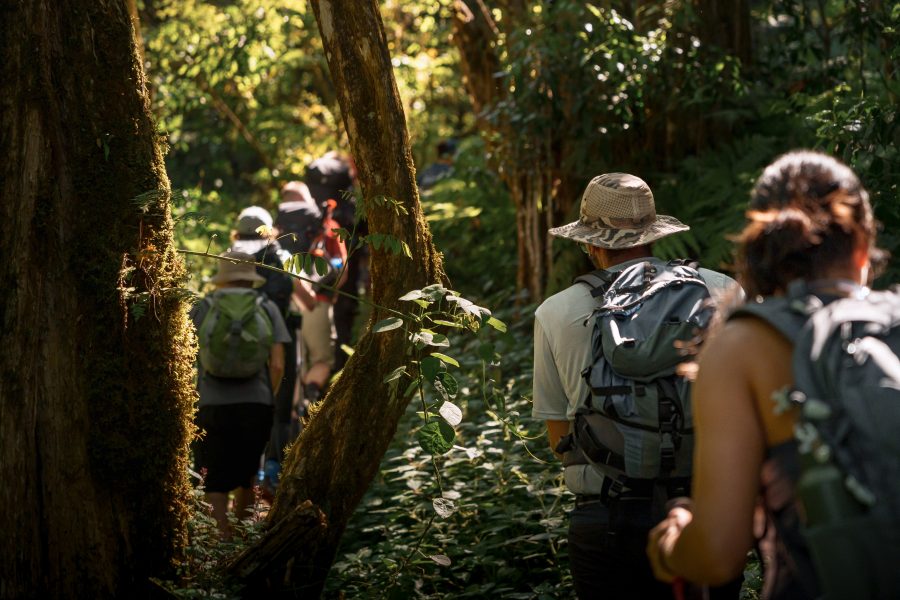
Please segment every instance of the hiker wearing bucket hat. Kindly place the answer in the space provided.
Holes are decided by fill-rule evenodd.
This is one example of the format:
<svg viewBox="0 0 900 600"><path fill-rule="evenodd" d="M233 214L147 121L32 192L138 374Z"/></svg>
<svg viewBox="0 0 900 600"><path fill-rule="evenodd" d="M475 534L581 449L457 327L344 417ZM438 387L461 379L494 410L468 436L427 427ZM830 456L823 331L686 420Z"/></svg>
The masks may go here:
<svg viewBox="0 0 900 600"><path fill-rule="evenodd" d="M281 384L285 366L285 345L292 341L279 308L258 291L267 280L256 272L253 255L229 250L220 257L216 274L210 280L217 288L193 307L190 316L196 328L199 348L197 385L199 398L195 425L206 434L194 445L196 472L206 471L204 482L206 497L223 537L231 536L227 513L229 492L234 491L234 513L239 518L247 518L251 506L253 479L258 470L260 457L268 440L273 421L273 396Z"/></svg>
<svg viewBox="0 0 900 600"><path fill-rule="evenodd" d="M576 495L575 507L570 513L568 548L575 590L579 598L671 598L671 588L655 580L643 550L648 530L656 523L651 514L656 501L648 491L638 492L637 480L624 478L624 469L609 468L609 463L571 459L580 448L560 445L560 440L577 439L569 436L593 391L584 377L597 359L592 344L596 319L592 318L603 303L604 291L614 288L620 275L624 278L630 267L644 264L646 273L668 273L669 264L652 256L653 242L690 228L673 217L657 214L653 194L647 183L632 174L608 173L592 178L583 193L579 221L548 230L551 235L580 243L597 269L596 285L582 280L545 300L535 312L534 343L533 417L546 421L552 450L563 456L566 487ZM736 283L729 277L707 269L691 270L695 285L704 286L715 299ZM740 585L727 591L717 589L713 597L737 597ZM635 462L646 460L642 451ZM645 278L642 294L648 289ZM655 479L641 480L653 484Z"/></svg>

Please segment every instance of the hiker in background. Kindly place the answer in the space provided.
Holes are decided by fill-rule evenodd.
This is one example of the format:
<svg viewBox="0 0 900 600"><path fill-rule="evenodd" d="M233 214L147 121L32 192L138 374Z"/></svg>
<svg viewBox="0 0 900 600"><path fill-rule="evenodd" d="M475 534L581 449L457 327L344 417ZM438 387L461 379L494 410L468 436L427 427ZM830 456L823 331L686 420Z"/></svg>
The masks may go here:
<svg viewBox="0 0 900 600"><path fill-rule="evenodd" d="M351 160L346 160L337 152L331 151L311 163L307 168L304 179L311 195L323 211L330 199L336 203L333 216L339 224L353 234L353 238L349 241L351 249L356 246L356 241L368 233L367 224L364 219L357 222L356 215L356 200L353 194L355 182L355 171ZM336 335L333 366L334 370L342 369L349 355L341 348L351 345L354 321L359 309L355 297L366 292L368 276L368 248L364 246L355 250L345 270L346 278L340 289L351 296L341 295L336 299L333 310Z"/></svg>
<svg viewBox="0 0 900 600"><path fill-rule="evenodd" d="M252 489L260 458L270 434L273 418L273 393L277 393L284 371L284 345L291 341L278 306L254 290L266 282L255 270L251 254L227 251L219 262L218 271L211 281L217 288L192 308L190 316L196 328L199 346L197 383L199 398L196 422L200 435L195 447L196 470L204 473L205 496L222 536L229 539L231 532L227 516L229 491L234 493L234 515L240 519L252 516Z"/></svg>
<svg viewBox="0 0 900 600"><path fill-rule="evenodd" d="M315 304L315 293L309 283L289 276L279 271L257 266L256 271L265 281L259 289L278 307L292 341L285 346L285 374L275 398L274 415L264 468L263 491L267 499L273 498L276 490L285 449L296 436L299 430L298 423L294 413L298 366L297 339L302 320L302 308ZM231 250L250 254L257 263L281 269L291 253L284 249L276 238L271 215L269 211L259 206L251 206L242 210L238 217L237 226L232 233Z"/></svg>
<svg viewBox="0 0 900 600"><path fill-rule="evenodd" d="M695 454L696 476L690 505L673 508L649 537L647 550L657 577L714 583L724 581L740 571L757 535L764 568L763 597L796 600L819 598L900 598L900 412L900 364L896 354L900 346L900 299L895 292L869 292L870 260L883 254L874 247L876 227L868 196L856 175L839 161L819 153L800 151L782 156L764 170L754 188L738 250L738 276L753 301L744 305L703 345L694 391L698 443Z"/></svg>
<svg viewBox="0 0 900 600"><path fill-rule="evenodd" d="M314 281L312 285L313 297L311 302L304 302L300 308L303 321L300 334L302 396L298 401L299 412L304 415L309 404L319 400L331 374L334 362L336 334L333 311L335 300L334 288L340 288L346 275L345 263L347 259L346 245L337 237L336 230L341 226L332 216L335 205L334 199L326 201L323 212L312 197L306 184L294 180L282 187L282 198L275 223L278 237L295 253L306 253L325 260L327 273L321 274L313 268L304 275Z"/></svg>
<svg viewBox="0 0 900 600"><path fill-rule="evenodd" d="M422 191L426 191L432 188L440 181L452 175L454 160L457 148L456 142L451 139L444 139L437 146L437 157L436 161L425 168L417 175L417 186Z"/></svg>
<svg viewBox="0 0 900 600"><path fill-rule="evenodd" d="M689 402L683 381L671 374L681 357L674 348L659 348L672 362L666 378L649 372L643 383L619 375L605 360L599 343L591 344L598 319L592 318L603 305L603 293L617 288L620 294L660 289L657 297L669 301L665 312L649 309L638 317L666 319L676 307L690 314L706 305L702 299L717 298L737 284L722 273L667 263L652 256L652 242L690 228L671 216L656 215L653 193L644 181L629 174L611 173L593 178L581 199L581 219L550 231L552 235L579 242L599 271L544 301L535 312L534 345L533 416L547 422L550 445L563 459L566 486L577 496L570 516L568 548L575 590L581 600L597 598L672 598L671 587L655 580L644 552L647 533L664 512L666 498L686 492L690 470ZM575 425L589 424L586 412L592 392L600 394L592 399L591 419L607 429L578 436ZM649 414L653 433L621 426L615 419L636 421ZM713 598L738 598L740 581L713 592ZM622 456L623 437L638 442L635 453ZM669 454L664 453L664 429L671 424L675 430L669 431ZM587 448L586 437L596 436L602 448ZM679 320L678 324L687 336L696 325ZM626 290L621 281L635 278L640 285ZM679 286L655 285L664 278L678 281ZM687 294L685 303L678 300L681 288ZM615 383L594 381L613 376ZM665 409L670 413L664 423L660 417ZM633 364L632 371L640 371L644 365ZM630 322L644 320L630 315Z"/></svg>

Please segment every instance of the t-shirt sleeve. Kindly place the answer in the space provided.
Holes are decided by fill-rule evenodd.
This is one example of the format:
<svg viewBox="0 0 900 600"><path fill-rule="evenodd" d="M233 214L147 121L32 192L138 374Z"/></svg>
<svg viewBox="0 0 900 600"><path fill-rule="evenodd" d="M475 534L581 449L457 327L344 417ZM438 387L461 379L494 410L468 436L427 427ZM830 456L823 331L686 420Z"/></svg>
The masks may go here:
<svg viewBox="0 0 900 600"><path fill-rule="evenodd" d="M273 325L273 334L274 342L279 343L290 343L292 340L280 311L275 304L268 300L266 300L263 305L268 313Z"/></svg>
<svg viewBox="0 0 900 600"><path fill-rule="evenodd" d="M560 376L553 357L551 342L538 315L536 315L534 323L534 364L533 387L533 403L532 416L537 419L550 420L568 420L567 414L568 402Z"/></svg>

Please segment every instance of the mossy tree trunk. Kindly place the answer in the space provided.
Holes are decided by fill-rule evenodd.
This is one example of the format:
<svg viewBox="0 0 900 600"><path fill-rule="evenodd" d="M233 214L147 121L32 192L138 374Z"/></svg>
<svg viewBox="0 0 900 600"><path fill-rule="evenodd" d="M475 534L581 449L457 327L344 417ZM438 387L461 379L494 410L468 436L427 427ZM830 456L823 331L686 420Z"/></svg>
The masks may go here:
<svg viewBox="0 0 900 600"><path fill-rule="evenodd" d="M404 363L406 343L402 328L389 332L364 334L341 376L312 417L288 457L277 498L269 515L267 535L230 565L231 575L243 581L254 596L265 591L313 598L320 594L348 520L371 482L409 401L382 382L385 375ZM378 3L374 0L319 0L312 3L358 171L371 234L389 234L408 243L413 257L374 250L371 261L372 301L386 308L404 310L398 298L409 290L445 280L443 270L419 205L412 156L404 114L393 74ZM384 310L374 309L369 325L391 315ZM383 198L400 203L401 211Z"/></svg>
<svg viewBox="0 0 900 600"><path fill-rule="evenodd" d="M5 5L0 43L0 153L4 157L0 171L0 386L0 528L0 598L140 598L150 593L149 577L168 575L185 542L190 490L186 474L186 448L190 433L192 340L182 300L173 291L184 279L183 266L173 249L168 183L125 2L34 1Z"/></svg>

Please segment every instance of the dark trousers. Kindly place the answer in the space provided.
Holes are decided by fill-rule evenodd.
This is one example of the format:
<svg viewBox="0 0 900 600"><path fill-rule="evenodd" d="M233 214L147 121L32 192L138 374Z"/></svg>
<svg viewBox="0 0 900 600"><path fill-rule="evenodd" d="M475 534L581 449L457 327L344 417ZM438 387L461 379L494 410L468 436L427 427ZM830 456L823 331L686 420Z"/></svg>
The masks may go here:
<svg viewBox="0 0 900 600"><path fill-rule="evenodd" d="M658 581L653 576L645 551L648 533L659 520L653 513L649 499L630 499L621 498L606 505L598 499L585 502L577 502L570 514L568 537L569 560L576 593L580 600L655 600L670 600L674 598L672 586ZM742 579L738 580L720 588L710 588L708 597L714 600L738 600ZM685 598L704 598L701 588L686 589L693 586L686 586Z"/></svg>

